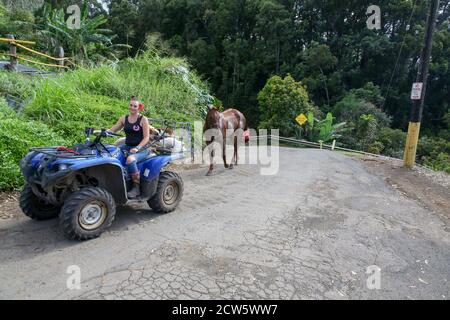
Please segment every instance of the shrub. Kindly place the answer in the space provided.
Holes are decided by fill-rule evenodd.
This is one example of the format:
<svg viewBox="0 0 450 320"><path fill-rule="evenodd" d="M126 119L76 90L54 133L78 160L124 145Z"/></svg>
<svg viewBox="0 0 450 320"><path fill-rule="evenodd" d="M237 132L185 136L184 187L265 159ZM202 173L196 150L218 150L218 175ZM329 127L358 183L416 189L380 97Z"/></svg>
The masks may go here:
<svg viewBox="0 0 450 320"><path fill-rule="evenodd" d="M4 98L0 98L0 119L7 118L13 118L17 117L17 113L8 106L6 101Z"/></svg>
<svg viewBox="0 0 450 320"><path fill-rule="evenodd" d="M33 92L36 84L36 82L29 76L17 73L13 73L4 71L0 71L0 95L8 94L20 99L26 99L31 98Z"/></svg>
<svg viewBox="0 0 450 320"><path fill-rule="evenodd" d="M280 135L289 136L293 136L299 124L294 120L300 113L317 112L309 100L308 94L306 90L300 82L296 82L289 74L284 79L278 76L274 76L269 79L264 88L258 93L258 98L260 113L260 128L271 129L280 129Z"/></svg>
<svg viewBox="0 0 450 320"><path fill-rule="evenodd" d="M364 92L362 91L354 91L349 93L333 107L333 113L339 121L346 121L348 126L352 129L342 136L341 142L344 146L360 150L368 150L368 147L376 142L378 132L383 128L389 126L391 121L390 117L383 112L371 102L368 101L361 98Z"/></svg>
<svg viewBox="0 0 450 320"><path fill-rule="evenodd" d="M382 142L376 141L369 145L368 150L369 153L377 154L381 154L382 150L386 147L381 143Z"/></svg>
<svg viewBox="0 0 450 320"><path fill-rule="evenodd" d="M1 162L0 171L0 190L19 188L23 182L20 172L19 163L22 157L26 155L31 147L55 145L65 145L66 141L59 136L44 124L34 121L28 121L22 117L0 118L0 158Z"/></svg>
<svg viewBox="0 0 450 320"><path fill-rule="evenodd" d="M377 141L381 143L384 147L382 148L381 153L388 156L398 158L402 158L403 156L404 148L406 140L406 133L398 129L392 129L387 127L381 129L378 134Z"/></svg>
<svg viewBox="0 0 450 320"><path fill-rule="evenodd" d="M430 167L435 170L444 171L450 173L450 141L441 138L435 139L425 136L420 139L418 144L417 157L418 162L425 165Z"/></svg>

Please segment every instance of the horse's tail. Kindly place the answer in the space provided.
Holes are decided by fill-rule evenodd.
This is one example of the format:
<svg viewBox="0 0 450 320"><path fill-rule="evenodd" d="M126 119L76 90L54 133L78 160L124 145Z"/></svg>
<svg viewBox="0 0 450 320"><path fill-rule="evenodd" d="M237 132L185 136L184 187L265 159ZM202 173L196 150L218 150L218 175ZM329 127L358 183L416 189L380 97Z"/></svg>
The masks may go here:
<svg viewBox="0 0 450 320"><path fill-rule="evenodd" d="M242 113L243 123L243 128L244 134L243 132L244 138L245 143L249 142L250 138L250 133L247 120L245 116Z"/></svg>

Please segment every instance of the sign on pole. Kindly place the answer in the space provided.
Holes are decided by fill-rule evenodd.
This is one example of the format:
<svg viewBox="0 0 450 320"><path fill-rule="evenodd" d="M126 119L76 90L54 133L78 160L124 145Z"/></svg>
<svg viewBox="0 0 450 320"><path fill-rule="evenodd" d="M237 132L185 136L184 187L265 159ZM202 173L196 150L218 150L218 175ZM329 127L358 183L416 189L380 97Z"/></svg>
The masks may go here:
<svg viewBox="0 0 450 320"><path fill-rule="evenodd" d="M419 82L420 83L413 83L411 94L411 99L414 100L421 100L423 87L423 83Z"/></svg>

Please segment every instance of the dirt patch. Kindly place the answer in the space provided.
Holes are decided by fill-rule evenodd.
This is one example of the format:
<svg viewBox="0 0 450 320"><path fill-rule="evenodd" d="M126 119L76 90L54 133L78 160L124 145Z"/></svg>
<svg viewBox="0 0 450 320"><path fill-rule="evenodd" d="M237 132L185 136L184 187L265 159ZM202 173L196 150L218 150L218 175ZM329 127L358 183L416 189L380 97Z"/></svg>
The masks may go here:
<svg viewBox="0 0 450 320"><path fill-rule="evenodd" d="M6 219L17 218L23 215L19 206L19 199L20 193L18 192L0 192L0 219Z"/></svg>
<svg viewBox="0 0 450 320"><path fill-rule="evenodd" d="M412 170L404 168L402 161L397 161L372 157L365 157L360 160L365 163L370 173L381 177L390 185L406 196L416 201L424 208L438 213L448 226L450 223L450 175L440 172L434 172L420 167L416 167Z"/></svg>

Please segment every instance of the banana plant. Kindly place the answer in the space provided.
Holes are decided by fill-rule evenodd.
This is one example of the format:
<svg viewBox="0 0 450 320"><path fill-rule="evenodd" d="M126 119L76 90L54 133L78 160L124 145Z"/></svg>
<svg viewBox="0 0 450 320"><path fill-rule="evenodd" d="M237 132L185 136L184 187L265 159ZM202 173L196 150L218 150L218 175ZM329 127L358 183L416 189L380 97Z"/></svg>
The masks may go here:
<svg viewBox="0 0 450 320"><path fill-rule="evenodd" d="M341 135L340 133L348 129L344 126L346 126L346 122L336 123L338 124L333 124L333 117L331 113L328 113L325 119L321 120L316 119L311 111L307 115L308 120L307 125L307 135L309 140L315 142L321 141L328 142L339 138Z"/></svg>
<svg viewBox="0 0 450 320"><path fill-rule="evenodd" d="M63 9L53 9L50 4L46 3L42 9L41 13L35 24L37 31L41 38L45 39L49 47L55 50L58 46L62 46L78 63L89 60L97 51L114 59L120 50L129 46L122 44L113 44L112 41L115 37L109 29L100 28L107 22L107 18L103 15L99 15L92 17L89 16L89 11L88 2L84 1L80 11L80 24L79 28L72 28L68 26L65 13Z"/></svg>
<svg viewBox="0 0 450 320"><path fill-rule="evenodd" d="M345 130L345 128L346 122L336 123L338 124L333 124L333 117L331 113L328 113L325 119L318 122L317 126L319 129L319 135L318 140L322 140L324 142L328 142L336 139L340 137L341 137L340 131L341 132Z"/></svg>

